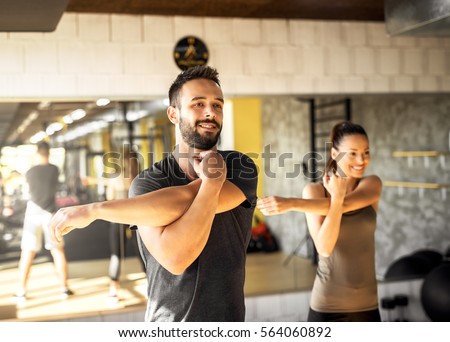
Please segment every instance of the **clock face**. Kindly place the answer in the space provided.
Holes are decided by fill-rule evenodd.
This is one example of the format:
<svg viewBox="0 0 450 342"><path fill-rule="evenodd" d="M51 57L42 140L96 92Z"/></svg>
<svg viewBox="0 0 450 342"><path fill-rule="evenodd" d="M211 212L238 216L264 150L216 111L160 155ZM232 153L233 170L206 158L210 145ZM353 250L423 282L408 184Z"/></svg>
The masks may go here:
<svg viewBox="0 0 450 342"><path fill-rule="evenodd" d="M201 39L193 36L188 36L179 40L176 45L174 51L174 58L177 65L183 71L191 67L199 65L204 65L207 63L209 55L208 49Z"/></svg>

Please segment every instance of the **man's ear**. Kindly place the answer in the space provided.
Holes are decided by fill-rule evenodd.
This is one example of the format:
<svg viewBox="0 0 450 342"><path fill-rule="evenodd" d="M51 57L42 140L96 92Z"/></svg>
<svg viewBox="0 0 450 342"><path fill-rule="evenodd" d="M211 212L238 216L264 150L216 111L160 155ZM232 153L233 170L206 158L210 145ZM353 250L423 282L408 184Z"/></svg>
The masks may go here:
<svg viewBox="0 0 450 342"><path fill-rule="evenodd" d="M172 106L169 106L167 109L167 115L170 121L174 124L178 124L179 122L178 114L176 108Z"/></svg>

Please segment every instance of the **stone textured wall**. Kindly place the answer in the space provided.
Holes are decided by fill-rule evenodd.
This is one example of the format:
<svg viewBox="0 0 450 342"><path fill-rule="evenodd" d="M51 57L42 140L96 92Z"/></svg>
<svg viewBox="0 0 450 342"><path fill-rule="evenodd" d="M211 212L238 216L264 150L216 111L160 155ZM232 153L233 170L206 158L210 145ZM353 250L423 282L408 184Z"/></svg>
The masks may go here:
<svg viewBox="0 0 450 342"><path fill-rule="evenodd" d="M391 152L401 150L431 150L448 151L450 130L450 98L444 95L362 95L352 97L353 121L364 126L370 138L372 159L367 174L378 174L383 181L408 181L431 182L450 184L450 156L425 158L421 157L407 158L393 157ZM444 252L450 245L450 190L420 189L384 187L380 204L376 236L377 272L381 276L395 259L420 249L429 248ZM273 152L280 154L289 152L294 155L293 162L298 163L309 150L309 121L308 106L293 97L271 97L264 100L263 107L263 139L265 146L271 144ZM305 235L306 225L303 213L289 213L266 218L269 224L280 241L285 252L291 252ZM265 195L300 196L303 187L308 180L302 175L292 179L286 178L286 172L292 165L287 163L286 167L272 168L276 173L276 178L265 176ZM303 248L299 254L304 254L308 252ZM277 159L272 159L271 165L275 164Z"/></svg>

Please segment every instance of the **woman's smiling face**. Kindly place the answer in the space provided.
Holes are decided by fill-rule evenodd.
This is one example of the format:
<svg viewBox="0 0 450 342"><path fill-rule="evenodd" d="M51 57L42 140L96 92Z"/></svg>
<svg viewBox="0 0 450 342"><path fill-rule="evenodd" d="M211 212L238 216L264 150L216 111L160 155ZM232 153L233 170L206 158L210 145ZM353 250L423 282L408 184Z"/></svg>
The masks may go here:
<svg viewBox="0 0 450 342"><path fill-rule="evenodd" d="M338 170L342 170L346 177L358 178L362 177L370 162L369 142L366 136L362 134L352 134L344 137L337 148L332 148L332 156L336 161L338 166Z"/></svg>

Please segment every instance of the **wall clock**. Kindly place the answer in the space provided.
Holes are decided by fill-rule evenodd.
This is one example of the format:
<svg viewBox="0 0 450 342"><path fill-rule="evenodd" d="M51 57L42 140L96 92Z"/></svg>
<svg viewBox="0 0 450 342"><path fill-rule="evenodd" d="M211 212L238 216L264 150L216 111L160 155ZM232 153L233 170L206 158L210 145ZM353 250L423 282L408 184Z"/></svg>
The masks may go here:
<svg viewBox="0 0 450 342"><path fill-rule="evenodd" d="M174 58L177 65L183 71L191 67L199 65L204 65L207 63L209 55L208 49L202 40L194 36L188 36L179 40L176 45L174 49Z"/></svg>

